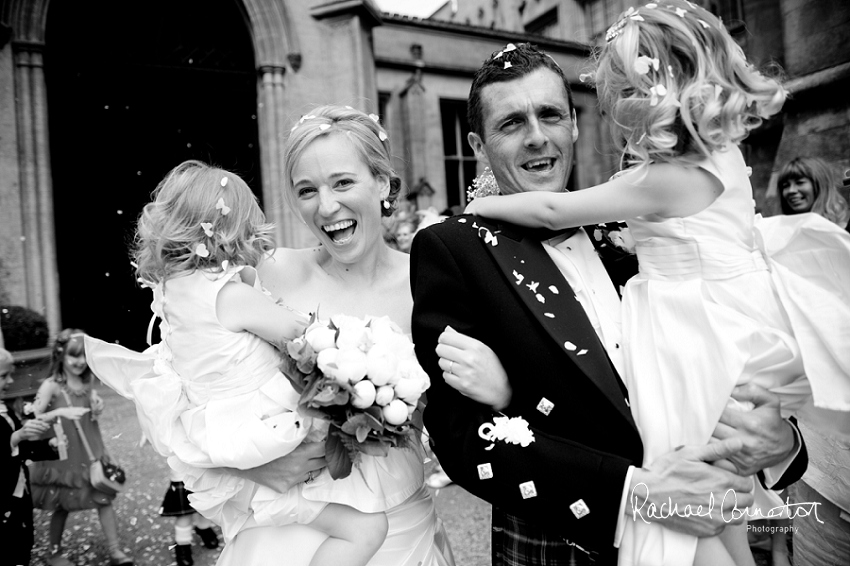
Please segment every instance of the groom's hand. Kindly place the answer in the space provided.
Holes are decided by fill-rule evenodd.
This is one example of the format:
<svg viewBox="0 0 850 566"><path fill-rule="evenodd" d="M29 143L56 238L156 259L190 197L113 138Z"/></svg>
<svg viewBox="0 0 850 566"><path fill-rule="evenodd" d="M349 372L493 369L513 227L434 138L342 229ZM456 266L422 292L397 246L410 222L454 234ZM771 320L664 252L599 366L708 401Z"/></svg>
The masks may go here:
<svg viewBox="0 0 850 566"><path fill-rule="evenodd" d="M684 447L663 455L646 467L634 470L630 484L625 508L626 520L659 522L667 528L701 537L719 535L728 524L741 524L746 517L745 508L753 503L753 480L710 465L710 462L727 459L742 449L742 439L734 438L700 447Z"/></svg>
<svg viewBox="0 0 850 566"><path fill-rule="evenodd" d="M795 452L797 438L792 425L780 415L780 397L753 383L735 387L731 396L738 401L749 402L755 406L752 410L743 411L727 405L713 434L713 440L724 440L736 437L743 441L743 449L727 458L741 475L751 475L761 470L775 465L785 460Z"/></svg>

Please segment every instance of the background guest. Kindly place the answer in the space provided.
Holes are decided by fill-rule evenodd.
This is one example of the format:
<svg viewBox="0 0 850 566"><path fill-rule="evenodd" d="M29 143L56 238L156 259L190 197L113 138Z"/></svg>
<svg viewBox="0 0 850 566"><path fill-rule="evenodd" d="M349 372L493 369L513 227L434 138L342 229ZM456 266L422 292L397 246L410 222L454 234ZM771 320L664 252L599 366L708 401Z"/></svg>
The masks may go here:
<svg viewBox="0 0 850 566"><path fill-rule="evenodd" d="M850 211L847 202L838 191L841 182L835 169L822 159L810 157L797 157L785 164L780 171L778 181L781 198L781 212L787 215L811 212L818 214L840 226L850 230Z"/></svg>

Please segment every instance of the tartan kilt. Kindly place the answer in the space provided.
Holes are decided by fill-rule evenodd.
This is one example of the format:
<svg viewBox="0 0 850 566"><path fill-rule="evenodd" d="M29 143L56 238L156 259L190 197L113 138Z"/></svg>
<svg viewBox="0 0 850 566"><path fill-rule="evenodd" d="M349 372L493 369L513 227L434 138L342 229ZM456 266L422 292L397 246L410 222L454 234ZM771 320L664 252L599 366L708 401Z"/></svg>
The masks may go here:
<svg viewBox="0 0 850 566"><path fill-rule="evenodd" d="M565 537L550 531L493 507L492 512L492 533L491 538L492 566L617 566L617 549L612 546L602 554L584 549L568 541Z"/></svg>
<svg viewBox="0 0 850 566"><path fill-rule="evenodd" d="M163 499L159 512L160 516L177 516L190 515L195 513L188 500L188 494L192 493L184 487L183 481L172 481Z"/></svg>

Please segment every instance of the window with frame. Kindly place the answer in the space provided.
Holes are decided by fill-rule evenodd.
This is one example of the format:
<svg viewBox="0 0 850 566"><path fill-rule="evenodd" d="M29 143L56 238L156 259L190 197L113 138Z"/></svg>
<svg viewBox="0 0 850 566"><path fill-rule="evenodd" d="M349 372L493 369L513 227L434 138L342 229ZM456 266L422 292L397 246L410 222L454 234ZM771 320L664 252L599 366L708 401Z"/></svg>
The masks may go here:
<svg viewBox="0 0 850 566"><path fill-rule="evenodd" d="M473 151L467 140L470 129L466 116L467 102L463 100L440 99L440 106L444 151L444 161L446 184L447 207L459 206L463 207L467 204L466 191L477 173L477 161Z"/></svg>

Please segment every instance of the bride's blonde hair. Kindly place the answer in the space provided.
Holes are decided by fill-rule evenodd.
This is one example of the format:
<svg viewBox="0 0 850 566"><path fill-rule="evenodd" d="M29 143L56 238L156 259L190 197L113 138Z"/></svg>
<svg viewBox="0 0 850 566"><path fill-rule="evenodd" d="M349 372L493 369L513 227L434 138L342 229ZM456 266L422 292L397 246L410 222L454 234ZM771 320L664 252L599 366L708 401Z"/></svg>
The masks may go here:
<svg viewBox="0 0 850 566"><path fill-rule="evenodd" d="M778 112L786 99L786 91L778 81L763 74L747 61L744 54L717 17L695 4L678 0L665 0L657 4L650 3L636 10L630 9L609 29L606 44L598 55L595 78L601 109L610 119L614 138L626 161L633 165L655 162L694 162L728 145L740 142L766 118Z"/></svg>

